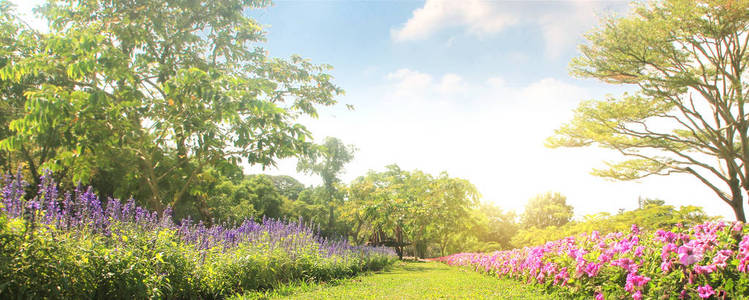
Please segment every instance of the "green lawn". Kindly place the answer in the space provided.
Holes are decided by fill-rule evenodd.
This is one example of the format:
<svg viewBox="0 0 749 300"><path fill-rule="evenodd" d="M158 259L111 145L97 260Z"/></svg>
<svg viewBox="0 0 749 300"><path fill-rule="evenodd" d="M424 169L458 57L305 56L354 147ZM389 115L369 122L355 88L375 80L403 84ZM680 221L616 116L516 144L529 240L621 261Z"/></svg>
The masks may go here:
<svg viewBox="0 0 749 300"><path fill-rule="evenodd" d="M283 287L269 293L245 295L244 299L391 299L437 299L441 298L454 299L551 299L539 291L514 280L500 279L455 267L450 267L440 263L430 262L409 262L397 264L388 270L322 284L298 284Z"/></svg>

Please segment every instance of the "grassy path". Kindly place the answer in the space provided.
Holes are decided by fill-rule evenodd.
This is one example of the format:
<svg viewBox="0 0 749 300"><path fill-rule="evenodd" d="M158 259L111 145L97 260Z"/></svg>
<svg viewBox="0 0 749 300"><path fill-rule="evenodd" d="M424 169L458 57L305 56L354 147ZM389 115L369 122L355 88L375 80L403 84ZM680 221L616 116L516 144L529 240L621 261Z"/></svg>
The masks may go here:
<svg viewBox="0 0 749 300"><path fill-rule="evenodd" d="M474 272L433 262L410 262L406 263L398 263L388 270L325 284L299 285L285 287L268 294L248 295L245 299L259 298L264 299L402 299L548 299L548 296L542 295L539 291L513 280L499 279Z"/></svg>

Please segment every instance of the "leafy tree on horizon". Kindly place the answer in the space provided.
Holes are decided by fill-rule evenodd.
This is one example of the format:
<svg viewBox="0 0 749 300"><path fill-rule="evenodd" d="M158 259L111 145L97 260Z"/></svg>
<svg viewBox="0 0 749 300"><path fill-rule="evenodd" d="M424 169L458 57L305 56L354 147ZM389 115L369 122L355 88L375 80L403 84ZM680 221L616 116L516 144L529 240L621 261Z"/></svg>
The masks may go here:
<svg viewBox="0 0 749 300"><path fill-rule="evenodd" d="M672 0L635 2L631 16L605 18L602 25L586 36L588 42L580 47L581 55L571 61L571 73L576 76L635 88L635 92L581 103L570 122L560 127L546 143L551 147L581 147L595 145L617 151L628 159L620 162L607 162L608 169L594 169L593 174L617 180L634 180L653 175L688 174L697 179L734 210L736 220L745 221L744 203L749 189L749 120L745 106L749 91L746 70L749 63L749 1Z"/></svg>
<svg viewBox="0 0 749 300"><path fill-rule="evenodd" d="M335 211L336 207L342 203L342 196L337 186L341 181L339 177L344 171L344 165L353 160L353 155L356 149L353 145L345 145L340 139L333 137L326 137L324 143L318 146L317 150L311 155L303 157L298 161L297 170L310 174L314 174L318 175L322 178L325 195L325 204L328 208L328 218L326 228L327 233L332 233L336 224Z"/></svg>
<svg viewBox="0 0 749 300"><path fill-rule="evenodd" d="M535 227L538 228L543 228L551 226L561 226L571 221L573 215L573 206L566 204L566 197L558 193L547 192L536 196L529 200L521 217L521 224L527 228Z"/></svg>

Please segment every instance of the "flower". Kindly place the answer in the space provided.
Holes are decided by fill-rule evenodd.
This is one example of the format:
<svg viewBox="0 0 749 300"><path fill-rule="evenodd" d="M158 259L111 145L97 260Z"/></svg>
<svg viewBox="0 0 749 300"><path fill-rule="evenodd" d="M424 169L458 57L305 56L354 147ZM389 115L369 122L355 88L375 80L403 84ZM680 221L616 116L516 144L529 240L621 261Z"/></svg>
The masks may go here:
<svg viewBox="0 0 749 300"><path fill-rule="evenodd" d="M638 290L638 291L635 292L632 296L633 299L636 300L641 300L642 298L642 292Z"/></svg>
<svg viewBox="0 0 749 300"><path fill-rule="evenodd" d="M595 300L605 300L605 299L604 295L600 292L597 292L595 296Z"/></svg>
<svg viewBox="0 0 749 300"><path fill-rule="evenodd" d="M678 248L679 260L683 265L690 265L702 260L702 253L695 248L685 245Z"/></svg>
<svg viewBox="0 0 749 300"><path fill-rule="evenodd" d="M708 284L707 284L703 286L699 286L697 289L699 296L704 299L707 298L708 298L715 293L712 287Z"/></svg>
<svg viewBox="0 0 749 300"><path fill-rule="evenodd" d="M743 227L743 223L740 221L736 221L732 227L732 229L731 230L736 233L738 233L742 231Z"/></svg>
<svg viewBox="0 0 749 300"><path fill-rule="evenodd" d="M705 265L707 266L696 265L695 267L694 265L694 270L699 274L707 274L711 273L715 271L717 267L714 265Z"/></svg>
<svg viewBox="0 0 749 300"><path fill-rule="evenodd" d="M727 261L733 253L733 251L729 250L720 250L713 259L713 263L717 266L723 268L727 267Z"/></svg>

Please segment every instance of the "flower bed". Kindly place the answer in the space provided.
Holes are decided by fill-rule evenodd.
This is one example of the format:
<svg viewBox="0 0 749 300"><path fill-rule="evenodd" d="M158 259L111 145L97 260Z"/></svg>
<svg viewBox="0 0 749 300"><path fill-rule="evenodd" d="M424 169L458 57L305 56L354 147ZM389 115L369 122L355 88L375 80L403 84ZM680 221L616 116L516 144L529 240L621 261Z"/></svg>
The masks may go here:
<svg viewBox="0 0 749 300"><path fill-rule="evenodd" d="M619 232L603 235L595 231L550 242L540 246L489 253L462 253L434 259L451 265L463 266L502 277L508 277L543 286L549 291L567 298L596 299L694 299L728 299L745 298L749 293L749 237L741 222L709 222L689 228L678 227L652 232L641 232L635 224L628 233Z"/></svg>
<svg viewBox="0 0 749 300"><path fill-rule="evenodd" d="M311 228L300 223L266 219L259 223L247 221L236 227L210 226L184 219L178 226L173 222L168 209L161 215L136 206L132 200L124 203L110 198L104 205L90 189L77 189L71 193L59 194L51 178L43 177L38 196L27 200L23 199L25 182L18 176L5 178L0 201L0 298L120 298L222 298L249 290L266 289L294 280L324 280L353 275L363 271L379 269L394 261L395 255L390 249L354 246L343 240L329 240L321 237Z"/></svg>

